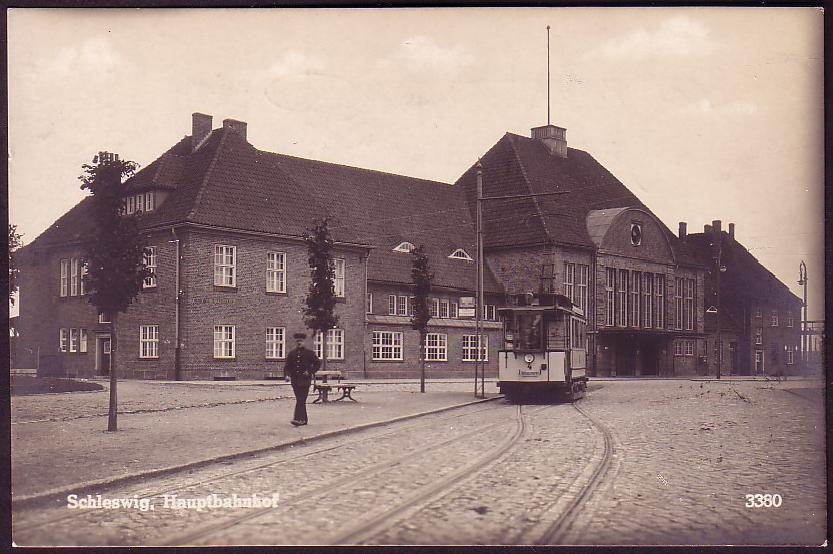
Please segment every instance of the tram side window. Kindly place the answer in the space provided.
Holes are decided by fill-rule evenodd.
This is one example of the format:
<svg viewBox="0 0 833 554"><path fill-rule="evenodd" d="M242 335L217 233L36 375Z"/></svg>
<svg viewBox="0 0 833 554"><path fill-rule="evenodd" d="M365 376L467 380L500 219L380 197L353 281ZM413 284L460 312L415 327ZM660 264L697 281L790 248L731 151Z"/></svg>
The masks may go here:
<svg viewBox="0 0 833 554"><path fill-rule="evenodd" d="M565 350L568 346L568 335L567 320L558 312L554 317L548 318L547 325L547 350Z"/></svg>
<svg viewBox="0 0 833 554"><path fill-rule="evenodd" d="M572 349L587 349L586 340L586 325L583 321L576 319L572 319Z"/></svg>

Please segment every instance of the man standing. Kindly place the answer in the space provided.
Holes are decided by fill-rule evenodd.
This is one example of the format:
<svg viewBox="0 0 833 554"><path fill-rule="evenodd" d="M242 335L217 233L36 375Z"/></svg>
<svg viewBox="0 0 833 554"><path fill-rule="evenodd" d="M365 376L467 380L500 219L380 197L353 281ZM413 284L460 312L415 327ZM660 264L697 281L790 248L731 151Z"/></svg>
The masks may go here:
<svg viewBox="0 0 833 554"><path fill-rule="evenodd" d="M296 403L292 425L298 426L307 424L306 402L313 375L320 368L320 361L312 350L306 348L307 335L303 332L292 335L296 341L296 347L288 355L284 370L285 375L290 378L292 386L296 399Z"/></svg>

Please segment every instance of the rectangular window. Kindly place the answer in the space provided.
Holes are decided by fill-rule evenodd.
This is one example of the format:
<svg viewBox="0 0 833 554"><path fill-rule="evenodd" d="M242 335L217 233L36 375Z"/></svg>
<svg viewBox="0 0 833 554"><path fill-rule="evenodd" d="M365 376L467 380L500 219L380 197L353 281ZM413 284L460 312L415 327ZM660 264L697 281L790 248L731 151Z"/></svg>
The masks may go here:
<svg viewBox="0 0 833 554"><path fill-rule="evenodd" d="M227 359L235 357L235 325L214 325L214 359Z"/></svg>
<svg viewBox="0 0 833 554"><path fill-rule="evenodd" d="M129 215L136 211L136 197L132 195L126 198L125 212Z"/></svg>
<svg viewBox="0 0 833 554"><path fill-rule="evenodd" d="M679 330L683 329L683 295L684 279L677 277L675 281L675 328Z"/></svg>
<svg viewBox="0 0 833 554"><path fill-rule="evenodd" d="M675 341L674 342L674 356L682 356L683 354L683 349L682 340L677 340Z"/></svg>
<svg viewBox="0 0 833 554"><path fill-rule="evenodd" d="M789 348L786 352L787 358L787 365L793 365L794 363L794 351L790 349Z"/></svg>
<svg viewBox="0 0 833 554"><path fill-rule="evenodd" d="M653 309L653 289L654 277L652 273L645 272L643 275L643 282L642 291L643 295L642 306L643 311L642 322L642 327L647 328L653 327L653 319L652 315Z"/></svg>
<svg viewBox="0 0 833 554"><path fill-rule="evenodd" d="M281 327L266 327L266 359L281 359L285 358L285 328Z"/></svg>
<svg viewBox="0 0 833 554"><path fill-rule="evenodd" d="M640 327L640 298L641 294L640 290L642 273L638 271L631 271L631 302L630 309L629 324L634 327Z"/></svg>
<svg viewBox="0 0 833 554"><path fill-rule="evenodd" d="M399 296L397 304L397 314L401 316L408 316L408 297L404 296Z"/></svg>
<svg viewBox="0 0 833 554"><path fill-rule="evenodd" d="M425 354L425 361L447 361L447 335L439 333L429 333L426 335Z"/></svg>
<svg viewBox="0 0 833 554"><path fill-rule="evenodd" d="M690 357L694 356L694 341L692 340L688 340L684 341L684 352L685 356Z"/></svg>
<svg viewBox="0 0 833 554"><path fill-rule="evenodd" d="M587 314L588 302L587 303L588 296L589 268L590 266L582 264L577 264L578 271L576 287L577 299L576 304Z"/></svg>
<svg viewBox="0 0 833 554"><path fill-rule="evenodd" d="M408 300L408 315L410 316L414 316L415 314L415 298L413 297L409 297Z"/></svg>
<svg viewBox="0 0 833 554"><path fill-rule="evenodd" d="M285 268L286 254L282 252L273 252L267 252L267 262L266 291L273 293L286 293L286 272Z"/></svg>
<svg viewBox="0 0 833 554"><path fill-rule="evenodd" d="M327 332L327 360L344 360L344 333L342 329L329 329ZM314 350L317 357L322 358L322 334L320 331L315 334L314 341Z"/></svg>
<svg viewBox="0 0 833 554"><path fill-rule="evenodd" d="M99 315L98 322L101 323L111 323L111 320L109 312L100 312Z"/></svg>
<svg viewBox="0 0 833 554"><path fill-rule="evenodd" d="M617 325L623 327L627 326L627 297L629 272L625 269L618 269L617 298Z"/></svg>
<svg viewBox="0 0 833 554"><path fill-rule="evenodd" d="M684 310L685 330L693 330L695 315L694 303L695 279L685 279L685 301Z"/></svg>
<svg viewBox="0 0 833 554"><path fill-rule="evenodd" d="M70 269L71 273L70 290L70 296L78 296L79 288L79 278L80 274L79 259L77 258L71 258L71 265Z"/></svg>
<svg viewBox="0 0 833 554"><path fill-rule="evenodd" d="M449 301L447 298L443 298L440 300L439 313L439 318L449 318Z"/></svg>
<svg viewBox="0 0 833 554"><path fill-rule="evenodd" d="M665 285L665 274L655 274L654 285L654 297L655 301L654 318L654 327L662 329L665 325L664 319L665 311L664 293Z"/></svg>
<svg viewBox="0 0 833 554"><path fill-rule="evenodd" d="M60 259L60 296L65 298L68 294L68 287L69 265L69 259Z"/></svg>
<svg viewBox="0 0 833 554"><path fill-rule="evenodd" d="M79 330L76 328L70 328L69 352L71 353L78 352L79 342Z"/></svg>
<svg viewBox="0 0 833 554"><path fill-rule="evenodd" d="M755 332L755 344L757 345L761 345L762 343L762 329L756 329Z"/></svg>
<svg viewBox="0 0 833 554"><path fill-rule="evenodd" d="M397 313L397 296L395 295L389 295L389 308L388 315L396 315Z"/></svg>
<svg viewBox="0 0 833 554"><path fill-rule="evenodd" d="M564 262L564 295L568 298L576 305L575 292L575 264L573 263Z"/></svg>
<svg viewBox="0 0 833 554"><path fill-rule="evenodd" d="M372 293L367 293L366 296L366 314L372 314L373 312L373 297Z"/></svg>
<svg viewBox="0 0 833 554"><path fill-rule="evenodd" d="M496 309L495 305L491 305L485 304L483 308L482 318L483 320L492 321L496 319Z"/></svg>
<svg viewBox="0 0 833 554"><path fill-rule="evenodd" d="M144 197L145 209L147 211L151 211L155 209L155 195L153 191L149 191L144 193Z"/></svg>
<svg viewBox="0 0 833 554"><path fill-rule="evenodd" d="M143 194L139 194L135 196L136 210L137 211L145 211L145 207L144 196Z"/></svg>
<svg viewBox="0 0 833 554"><path fill-rule="evenodd" d="M615 268L606 268L606 282L605 286L606 294L606 326L614 326L616 319L616 307L615 303L616 299L615 292L616 270Z"/></svg>
<svg viewBox="0 0 833 554"><path fill-rule="evenodd" d="M760 307L758 307L756 308L755 317L757 318L761 318L762 316L762 311Z"/></svg>
<svg viewBox="0 0 833 554"><path fill-rule="evenodd" d="M429 298L429 312L432 318L436 318L439 317L439 298Z"/></svg>
<svg viewBox="0 0 833 554"><path fill-rule="evenodd" d="M452 318L457 318L458 316L458 303L453 301L452 300L449 304L449 317Z"/></svg>
<svg viewBox="0 0 833 554"><path fill-rule="evenodd" d="M59 328L59 352L67 352L68 334L68 330L65 328Z"/></svg>
<svg viewBox="0 0 833 554"><path fill-rule="evenodd" d="M88 349L88 340L87 329L81 328L79 331L80 340L79 347L79 353L87 353Z"/></svg>
<svg viewBox="0 0 833 554"><path fill-rule="evenodd" d="M339 258L335 258L334 261L335 274L334 279L334 295L341 298L345 297L345 286L346 264L345 259Z"/></svg>
<svg viewBox="0 0 833 554"><path fill-rule="evenodd" d="M156 287L157 282L156 279L157 262L156 253L156 246L151 246L146 248L145 252L143 254L143 262L145 267L151 271L151 275L145 278L143 284L144 288Z"/></svg>
<svg viewBox="0 0 833 554"><path fill-rule="evenodd" d="M787 317L787 326L788 328L792 328L794 325L794 319L792 314L790 312Z"/></svg>
<svg viewBox="0 0 833 554"><path fill-rule="evenodd" d="M86 295L87 290L86 289L86 284L85 279L88 273L88 269L86 261L82 259L81 263L80 278L79 285L80 291L80 295Z"/></svg>
<svg viewBox="0 0 833 554"><path fill-rule="evenodd" d="M478 347L480 347L480 361L488 361L488 335L480 335L482 341L481 345L477 335L463 335L462 340L462 361L478 361L476 358L478 351Z"/></svg>
<svg viewBox="0 0 833 554"><path fill-rule="evenodd" d="M372 336L372 359L380 361L386 360L403 361L403 332L379 331L373 331Z"/></svg>
<svg viewBox="0 0 833 554"><path fill-rule="evenodd" d="M777 327L779 323L778 314L777 310L772 310L771 315L771 326L773 327Z"/></svg>
<svg viewBox="0 0 833 554"><path fill-rule="evenodd" d="M214 286L223 286L236 287L236 247L225 245L215 245L214 254Z"/></svg>
<svg viewBox="0 0 833 554"><path fill-rule="evenodd" d="M153 359L159 357L159 329L158 325L140 325L140 338L139 357L143 359Z"/></svg>

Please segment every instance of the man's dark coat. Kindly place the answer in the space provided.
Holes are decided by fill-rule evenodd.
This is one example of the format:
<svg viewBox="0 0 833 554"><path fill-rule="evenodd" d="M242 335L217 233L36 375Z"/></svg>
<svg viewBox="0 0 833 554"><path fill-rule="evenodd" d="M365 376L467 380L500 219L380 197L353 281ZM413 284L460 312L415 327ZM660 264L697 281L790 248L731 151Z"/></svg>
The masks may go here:
<svg viewBox="0 0 833 554"><path fill-rule="evenodd" d="M284 369L285 375L289 376L293 386L310 386L313 374L320 368L320 361L317 357L314 352L302 346L300 346L289 352Z"/></svg>

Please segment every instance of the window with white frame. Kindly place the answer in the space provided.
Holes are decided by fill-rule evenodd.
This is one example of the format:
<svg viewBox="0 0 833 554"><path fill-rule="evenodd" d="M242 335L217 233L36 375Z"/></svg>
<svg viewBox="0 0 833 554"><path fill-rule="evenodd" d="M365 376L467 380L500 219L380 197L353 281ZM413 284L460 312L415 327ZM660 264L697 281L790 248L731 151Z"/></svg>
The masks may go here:
<svg viewBox="0 0 833 554"><path fill-rule="evenodd" d="M627 309L628 283L629 271L626 269L618 269L617 292L617 325L621 327L627 326Z"/></svg>
<svg viewBox="0 0 833 554"><path fill-rule="evenodd" d="M684 343L684 355L688 357L690 357L694 356L695 347L694 342L693 340L685 340Z"/></svg>
<svg viewBox="0 0 833 554"><path fill-rule="evenodd" d="M478 354L478 347L480 347L480 361L488 361L488 335L481 335L482 343L481 345L477 335L462 335L462 361L479 361L475 358Z"/></svg>
<svg viewBox="0 0 833 554"><path fill-rule="evenodd" d="M684 279L677 277L675 280L675 319L675 328L679 330L683 329L684 322L683 311L684 302L683 301L683 297Z"/></svg>
<svg viewBox="0 0 833 554"><path fill-rule="evenodd" d="M404 316L408 315L408 300L407 296L398 296L397 307L397 315Z"/></svg>
<svg viewBox="0 0 833 554"><path fill-rule="evenodd" d="M286 293L286 273L285 269L286 253L271 251L267 253L267 274L266 291L273 293Z"/></svg>
<svg viewBox="0 0 833 554"><path fill-rule="evenodd" d="M794 327L794 319L792 313L788 313L787 318L787 327L790 328Z"/></svg>
<svg viewBox="0 0 833 554"><path fill-rule="evenodd" d="M665 327L664 315L665 317L665 301L664 297L665 283L665 275L658 273L654 275L654 298L655 302L654 313L654 327L661 329Z"/></svg>
<svg viewBox="0 0 833 554"><path fill-rule="evenodd" d="M608 267L606 270L606 280L605 284L606 298L606 326L615 326L616 306L615 284L616 276L616 269Z"/></svg>
<svg viewBox="0 0 833 554"><path fill-rule="evenodd" d="M372 314L373 312L373 294L368 292L366 295L366 314Z"/></svg>
<svg viewBox="0 0 833 554"><path fill-rule="evenodd" d="M755 332L755 344L757 345L761 345L762 343L762 329L756 329Z"/></svg>
<svg viewBox="0 0 833 554"><path fill-rule="evenodd" d="M79 353L87 353L88 349L88 334L86 328L80 328L79 331Z"/></svg>
<svg viewBox="0 0 833 554"><path fill-rule="evenodd" d="M440 299L439 314L439 318L449 318L449 305L450 307L449 300L446 298Z"/></svg>
<svg viewBox="0 0 833 554"><path fill-rule="evenodd" d="M575 304L575 263L564 262L564 295L568 298Z"/></svg>
<svg viewBox="0 0 833 554"><path fill-rule="evenodd" d="M68 342L68 328L59 328L59 352L67 352Z"/></svg>
<svg viewBox="0 0 833 554"><path fill-rule="evenodd" d="M794 352L791 348L786 351L787 361L787 365L793 365L794 363Z"/></svg>
<svg viewBox="0 0 833 554"><path fill-rule="evenodd" d="M334 258L334 265L335 272L334 281L334 295L337 297L345 297L345 285L346 263L344 258Z"/></svg>
<svg viewBox="0 0 833 554"><path fill-rule="evenodd" d="M372 359L376 361L403 361L403 332L381 331L372 331Z"/></svg>
<svg viewBox="0 0 833 554"><path fill-rule="evenodd" d="M642 322L642 327L647 328L651 328L653 325L653 320L652 315L654 302L653 301L653 293L654 275L646 271L643 275L643 284L642 288L643 298L642 307L643 311Z"/></svg>
<svg viewBox="0 0 833 554"><path fill-rule="evenodd" d="M70 296L78 296L79 290L80 265L78 258L71 258L71 264L70 269L71 273L70 290Z"/></svg>
<svg viewBox="0 0 833 554"><path fill-rule="evenodd" d="M408 315L413 317L415 314L415 297L412 296L408 298Z"/></svg>
<svg viewBox="0 0 833 554"><path fill-rule="evenodd" d="M154 359L159 357L159 325L140 325L139 357L143 359Z"/></svg>
<svg viewBox="0 0 833 554"><path fill-rule="evenodd" d="M695 279L685 279L685 298L684 300L685 330L693 330L695 314L694 302L695 288Z"/></svg>
<svg viewBox="0 0 833 554"><path fill-rule="evenodd" d="M344 331L341 329L329 329L327 332L327 360L344 360ZM315 334L314 341L314 350L316 355L320 360L322 357L322 334L320 331Z"/></svg>
<svg viewBox="0 0 833 554"><path fill-rule="evenodd" d="M776 310L772 310L771 315L771 326L776 327L779 325L778 311Z"/></svg>
<svg viewBox="0 0 833 554"><path fill-rule="evenodd" d="M588 307L588 293L589 271L589 266L584 264L577 264L576 299L574 303L582 309L586 314Z"/></svg>
<svg viewBox="0 0 833 554"><path fill-rule="evenodd" d="M88 267L86 261L82 259L81 264L80 274L79 287L80 295L86 295L87 292L86 287L85 277L87 276L88 272Z"/></svg>
<svg viewBox="0 0 833 554"><path fill-rule="evenodd" d="M395 295L389 295L389 308L388 315L396 315L397 313L397 296Z"/></svg>
<svg viewBox="0 0 833 554"><path fill-rule="evenodd" d="M125 198L125 213L129 215L136 212L153 211L155 208L155 191L149 191L147 192L131 195Z"/></svg>
<svg viewBox="0 0 833 554"><path fill-rule="evenodd" d="M635 327L640 327L640 310L641 290L640 292L642 278L641 280L642 271L631 271L631 297L629 317L629 325Z"/></svg>
<svg viewBox="0 0 833 554"><path fill-rule="evenodd" d="M69 352L71 353L78 352L79 344L79 330L76 328L70 328L69 345Z"/></svg>
<svg viewBox="0 0 833 554"><path fill-rule="evenodd" d="M103 311L105 312L100 312L99 315L98 322L103 324L104 323L111 323L111 320L109 312Z"/></svg>
<svg viewBox="0 0 833 554"><path fill-rule="evenodd" d="M455 249L447 258L453 259L469 261L473 261L473 259L465 250L461 249Z"/></svg>
<svg viewBox="0 0 833 554"><path fill-rule="evenodd" d="M681 340L677 340L675 341L674 342L674 356L682 356L683 354L683 341Z"/></svg>
<svg viewBox="0 0 833 554"><path fill-rule="evenodd" d="M439 298L429 298L429 313L432 318L439 318Z"/></svg>
<svg viewBox="0 0 833 554"><path fill-rule="evenodd" d="M266 359L281 359L285 358L285 337L286 335L284 327L266 327L266 351L265 355Z"/></svg>
<svg viewBox="0 0 833 554"><path fill-rule="evenodd" d="M415 245L409 242L405 241L396 246L393 250L397 252L408 253L412 252L416 248Z"/></svg>
<svg viewBox="0 0 833 554"><path fill-rule="evenodd" d="M496 306L492 305L484 304L483 311L481 316L483 320L491 321L496 320Z"/></svg>
<svg viewBox="0 0 833 554"><path fill-rule="evenodd" d="M214 286L221 286L236 287L236 246L222 245L217 244L214 248Z"/></svg>
<svg viewBox="0 0 833 554"><path fill-rule="evenodd" d="M68 296L68 282L70 270L69 269L70 263L70 259L60 259L60 296L64 297Z"/></svg>
<svg viewBox="0 0 833 554"><path fill-rule="evenodd" d="M152 273L143 280L143 287L146 288L156 287L157 282L156 278L157 262L156 246L148 246L143 253L143 262L145 267Z"/></svg>
<svg viewBox="0 0 833 554"><path fill-rule="evenodd" d="M425 361L447 361L447 334L437 333L429 333L426 335L425 352Z"/></svg>
<svg viewBox="0 0 833 554"><path fill-rule="evenodd" d="M215 325L213 335L214 339L213 343L214 359L226 359L235 357L235 325Z"/></svg>
<svg viewBox="0 0 833 554"><path fill-rule="evenodd" d="M458 303L453 301L452 300L449 304L449 318L453 318L453 319L458 317Z"/></svg>

